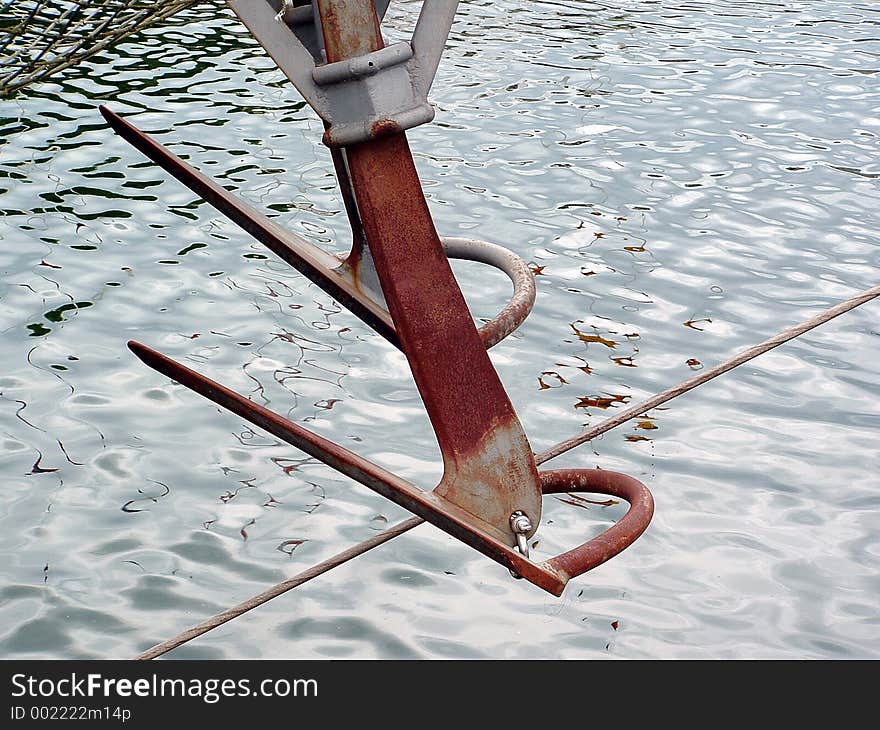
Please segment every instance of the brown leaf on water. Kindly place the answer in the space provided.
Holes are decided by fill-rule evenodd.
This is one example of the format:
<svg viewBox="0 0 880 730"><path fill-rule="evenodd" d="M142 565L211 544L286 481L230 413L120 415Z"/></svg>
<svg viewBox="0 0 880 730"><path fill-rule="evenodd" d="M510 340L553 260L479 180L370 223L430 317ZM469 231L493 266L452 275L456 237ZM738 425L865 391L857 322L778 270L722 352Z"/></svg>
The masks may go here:
<svg viewBox="0 0 880 730"><path fill-rule="evenodd" d="M286 540L279 544L276 549L289 555L291 555L296 548L307 540L290 539L292 540Z"/></svg>
<svg viewBox="0 0 880 730"><path fill-rule="evenodd" d="M621 366L628 367L638 367L633 361L633 357L617 357L615 358L611 358L615 363Z"/></svg>
<svg viewBox="0 0 880 730"><path fill-rule="evenodd" d="M606 409L616 403L626 403L630 398L630 396L618 394L612 394L608 397L581 397L575 405L576 408L588 408L593 407L602 409Z"/></svg>
<svg viewBox="0 0 880 730"><path fill-rule="evenodd" d="M648 420L638 422L635 427L646 430L654 430L660 428L655 424Z"/></svg>
<svg viewBox="0 0 880 730"><path fill-rule="evenodd" d="M701 362L695 358L691 358L686 361L686 363L688 366L695 369L699 369L703 367Z"/></svg>
<svg viewBox="0 0 880 730"><path fill-rule="evenodd" d="M629 252L645 252L646 250L645 245L639 246L624 246L623 249Z"/></svg>
<svg viewBox="0 0 880 730"><path fill-rule="evenodd" d="M288 476L300 466L301 462L294 461L294 460L282 457L272 457L271 460ZM292 462L285 465L281 462Z"/></svg>
<svg viewBox="0 0 880 730"><path fill-rule="evenodd" d="M617 631L619 627L619 621L617 620L611 622L611 625L614 630Z"/></svg>
<svg viewBox="0 0 880 730"><path fill-rule="evenodd" d="M629 442L651 441L653 440L645 436L639 435L633 435L627 434L624 439Z"/></svg>
<svg viewBox="0 0 880 730"><path fill-rule="evenodd" d="M533 275L538 276L542 275L545 268L545 266L539 266L535 265L533 266L529 266L530 270L532 271Z"/></svg>
<svg viewBox="0 0 880 730"><path fill-rule="evenodd" d="M612 349L616 347L616 342L598 335L586 335L579 333L578 335L581 340L588 343L598 343Z"/></svg>
<svg viewBox="0 0 880 730"><path fill-rule="evenodd" d="M565 499L554 495L557 500L569 505L577 507L584 509L591 509L588 505L578 502L574 500Z"/></svg>
<svg viewBox="0 0 880 730"><path fill-rule="evenodd" d="M619 503L619 500L611 499L611 498L604 500L593 500L586 498L574 493L565 493L570 497L581 502L597 505L605 507L609 507Z"/></svg>
<svg viewBox="0 0 880 730"><path fill-rule="evenodd" d="M572 323L571 327L580 340L587 343L596 343L601 344L609 348L614 349L617 343L616 342L598 335L592 335L586 334L577 329Z"/></svg>
<svg viewBox="0 0 880 730"><path fill-rule="evenodd" d="M561 384L568 384L568 381L558 373L554 371L542 371L541 376L546 376L554 378ZM546 389L560 386L552 386L548 385L544 382L543 377L538 378L541 389Z"/></svg>
<svg viewBox="0 0 880 730"><path fill-rule="evenodd" d="M713 321L707 317L703 319L692 319L687 321L683 323L684 326L700 331L704 331L703 328L697 327L695 323L706 322L710 323Z"/></svg>
<svg viewBox="0 0 880 730"><path fill-rule="evenodd" d="M336 403L341 402L341 399L331 398L316 402L314 405L327 410L331 410Z"/></svg>

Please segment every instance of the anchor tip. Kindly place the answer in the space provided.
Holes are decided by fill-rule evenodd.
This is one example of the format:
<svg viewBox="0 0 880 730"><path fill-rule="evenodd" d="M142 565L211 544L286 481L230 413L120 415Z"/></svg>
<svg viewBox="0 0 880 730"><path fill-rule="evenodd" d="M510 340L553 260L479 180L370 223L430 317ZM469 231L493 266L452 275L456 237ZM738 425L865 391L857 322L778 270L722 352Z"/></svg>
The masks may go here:
<svg viewBox="0 0 880 730"><path fill-rule="evenodd" d="M148 352L148 348L144 345L140 343L135 340L129 340L126 344L129 350L135 354L136 356L141 357Z"/></svg>

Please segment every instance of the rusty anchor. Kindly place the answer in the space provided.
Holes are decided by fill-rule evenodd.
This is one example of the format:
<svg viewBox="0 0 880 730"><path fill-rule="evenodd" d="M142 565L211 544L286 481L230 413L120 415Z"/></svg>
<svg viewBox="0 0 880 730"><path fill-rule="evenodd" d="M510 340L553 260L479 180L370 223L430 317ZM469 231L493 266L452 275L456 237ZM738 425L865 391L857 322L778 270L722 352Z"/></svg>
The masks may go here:
<svg viewBox="0 0 880 730"><path fill-rule="evenodd" d="M352 250L343 260L289 232L218 185L109 109L100 110L117 133L320 287L405 354L438 441L445 469L439 484L429 491L286 419L138 342L129 342L130 349L149 366L368 487L508 568L511 573L559 596L569 580L601 564L627 547L645 531L653 514L653 500L646 486L630 476L597 468L539 471L525 432L486 351L520 325L534 305L535 287L531 272L519 256L495 244L461 238L440 238L431 218L404 131L434 118L427 97L458 3L451 0L424 1L412 40L385 47L379 25L388 3L365 0L227 0L230 6L324 121L324 143L329 147L352 231ZM539 563L528 558L528 542L540 524L543 494L581 491L613 495L630 503L626 515L604 533L563 554ZM514 283L513 297L496 317L478 331L452 272L449 257L476 260L502 269Z"/></svg>

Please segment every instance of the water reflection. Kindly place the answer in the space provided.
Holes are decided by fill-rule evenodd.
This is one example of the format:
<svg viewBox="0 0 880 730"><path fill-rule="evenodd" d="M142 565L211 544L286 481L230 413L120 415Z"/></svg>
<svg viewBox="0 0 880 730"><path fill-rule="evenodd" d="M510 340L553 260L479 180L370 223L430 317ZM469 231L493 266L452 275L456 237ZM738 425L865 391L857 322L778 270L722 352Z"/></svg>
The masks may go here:
<svg viewBox="0 0 880 730"><path fill-rule="evenodd" d="M404 359L342 309L108 131L95 107L106 102L198 167L293 231L331 250L345 250L350 236L317 121L267 57L226 11L209 18L194 10L10 101L0 111L0 262L0 314L5 366L0 378L2 589L0 651L11 657L128 656L402 518L395 506L140 366L123 347L128 338L143 340L273 409L427 487L439 478L439 453ZM880 265L877 237L876 143L877 7L863 3L629 2L611 6L584 2L462 3L433 92L438 121L409 134L432 211L443 234L485 237L508 245L531 264L540 291L533 315L491 355L537 450L875 282ZM425 526L265 609L245 632L208 635L175 656L286 657L877 657L880 645L871 615L876 549L878 341L875 311L865 308L571 454L558 466L599 466L640 475L658 496L656 521L635 548L571 585L560 602L532 592L462 545ZM560 553L614 520L621 505L591 505L574 496L548 500L535 550L540 558ZM474 266L455 267L475 315L490 316L509 295L507 281ZM418 4L393 2L388 18L390 39L411 29Z"/></svg>

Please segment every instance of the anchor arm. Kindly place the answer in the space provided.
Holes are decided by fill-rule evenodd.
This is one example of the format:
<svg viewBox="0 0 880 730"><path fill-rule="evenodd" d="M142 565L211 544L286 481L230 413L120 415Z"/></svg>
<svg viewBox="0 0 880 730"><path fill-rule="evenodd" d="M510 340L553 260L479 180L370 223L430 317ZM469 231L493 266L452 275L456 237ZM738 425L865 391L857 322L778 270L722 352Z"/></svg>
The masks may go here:
<svg viewBox="0 0 880 730"><path fill-rule="evenodd" d="M342 265L342 261L306 240L288 231L235 196L175 155L165 147L105 106L100 106L100 112L117 133L141 152L292 266L333 297L393 345L400 347L399 339L387 310L357 288L355 284L333 271Z"/></svg>
<svg viewBox="0 0 880 730"><path fill-rule="evenodd" d="M146 365L288 443L394 502L554 595L560 596L567 580L554 566L531 562L506 543L506 535L490 524L433 491L426 491L362 457L282 417L183 365L136 341L130 341L127 346Z"/></svg>
<svg viewBox="0 0 880 730"><path fill-rule="evenodd" d="M237 197L177 156L166 147L108 108L101 105L100 112L115 131L142 153L297 270L335 299L399 350L401 344L391 317L383 302L378 301L360 284L365 269L355 260L369 255L369 249L356 239L353 249L345 261L287 230ZM492 320L480 327L479 334L486 348L490 348L505 338L523 322L534 305L536 293L534 278L526 263L518 256L503 247L483 241L456 237L446 237L440 240L448 257L485 263L503 271L512 282L514 289L512 298ZM347 209L355 206L346 173L340 180ZM340 173L345 171L344 150L334 150L334 162L340 165Z"/></svg>

